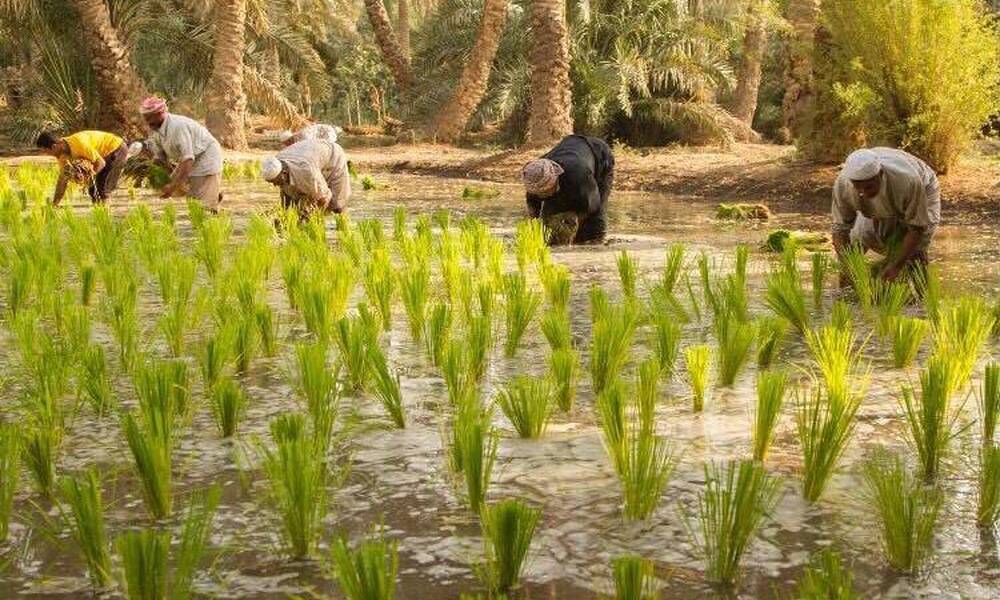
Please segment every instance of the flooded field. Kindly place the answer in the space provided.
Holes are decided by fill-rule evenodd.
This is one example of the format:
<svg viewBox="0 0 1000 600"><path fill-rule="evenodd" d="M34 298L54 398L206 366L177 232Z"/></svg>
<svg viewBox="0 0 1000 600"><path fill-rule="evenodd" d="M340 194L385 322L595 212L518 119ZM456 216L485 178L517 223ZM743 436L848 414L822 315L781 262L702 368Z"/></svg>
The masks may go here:
<svg viewBox="0 0 1000 600"><path fill-rule="evenodd" d="M899 398L902 384L914 384L931 345L926 343L913 367L895 370L885 340L871 334L872 324L855 310L855 329L867 364L852 382L865 390L852 440L820 501L803 501L793 392L789 392L765 468L780 479L780 499L745 556L739 584L728 592L705 582L704 561L688 531L705 481L704 463L749 457L757 368L751 359L731 387L710 386L703 413L693 413L683 366L662 387L655 417L656 431L678 451L678 465L652 517L637 521L623 520L621 487L602 440L589 373L592 286L603 286L615 303L622 298L616 259L624 249L639 265L638 295L645 300L664 267L668 243L683 242L695 293L683 302L702 302L695 261L704 252L719 277L732 271L738 244L751 246L747 282L750 314L764 316L765 277L778 258L759 249L771 228L824 229L823 217L784 215L758 226L716 222L712 206L652 194L624 193L613 196L607 246L552 249L552 259L571 270L570 313L574 343L582 354L578 396L570 412L556 412L541 439L519 439L500 410L493 417L502 434L487 501L518 497L542 511L517 597L581 599L613 596L610 561L625 553L652 560L663 598L790 598L809 559L822 548L834 547L854 573L854 587L862 598L996 598L1000 593L1000 546L993 534L975 527L979 437L977 398L983 363L1000 348L991 337L974 374L956 438L939 481L945 496L929 560L917 575L898 575L882 559L874 510L864 499L860 464L879 445L900 452L913 464ZM194 584L195 596L230 598L343 597L328 567L328 545L339 532L356 539L380 522L399 549L398 599L448 599L484 591L474 571L484 552L479 522L465 504L449 468L446 438L447 386L422 345L414 343L398 298L391 327L381 338L388 360L399 372L407 428L389 429L379 405L368 395L345 393L335 455L350 472L328 491L329 505L315 562L285 559L279 518L269 501L260 448L270 443L269 426L275 415L302 409L291 379L294 342L309 338L302 320L290 306L277 267L268 280L267 300L277 316L280 345L275 357L259 356L237 378L249 401L236 438L220 439L198 375L196 348L206 325L188 332L193 408L189 421L178 429L173 465L176 504L183 508L190 493L216 483L222 490L204 564ZM16 495L0 576L0 597L73 598L91 594L85 566L54 504L38 494L25 472ZM56 463L57 474L74 474L94 465L100 468L109 533L150 524L118 417L97 418L88 407L74 405ZM349 205L353 222L376 218L391 233L396 207L405 207L411 227L418 215L448 209L455 224L467 215L483 220L493 233L510 242L524 209L517 187L501 187L499 198L462 200L464 181L384 175L387 190L356 192ZM945 293L978 292L994 302L1000 282L1000 230L991 223L943 226L933 248ZM487 403L516 374L545 375L550 348L535 317L513 359L496 347L480 388ZM234 226L233 241L241 241L251 212L273 205L277 195L262 183L229 183L226 204ZM140 350L163 358L170 354L153 321L164 309L151 279L139 289ZM15 338L6 326L0 336L0 364L11 376L0 394L8 420L16 418L17 401L26 389L18 374ZM776 362L804 384L812 359L801 334L790 332ZM701 305L700 317L683 326L681 347L715 342L709 309ZM632 382L639 362L651 353L651 335L639 330L622 380ZM164 202L140 192L136 198L116 197L112 209L119 216L140 202L148 202L155 217L162 215ZM130 380L117 365L111 368L114 394L124 406L135 406ZM825 323L838 292L831 274L821 310L809 306L814 325ZM110 330L95 317L92 336L112 357L116 346ZM178 204L177 226L185 253L193 230L186 211ZM798 258L808 290L809 255ZM350 306L365 298L358 284ZM518 268L509 253L506 270Z"/></svg>

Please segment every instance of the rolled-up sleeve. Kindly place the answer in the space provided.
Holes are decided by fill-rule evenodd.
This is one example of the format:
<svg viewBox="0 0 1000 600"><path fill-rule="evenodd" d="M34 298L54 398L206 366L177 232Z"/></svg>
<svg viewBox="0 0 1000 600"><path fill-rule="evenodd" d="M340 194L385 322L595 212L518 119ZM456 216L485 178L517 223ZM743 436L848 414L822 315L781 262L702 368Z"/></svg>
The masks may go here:
<svg viewBox="0 0 1000 600"><path fill-rule="evenodd" d="M833 234L848 234L854 225L857 215L857 211L853 205L848 200L842 183L838 181L834 186L831 209L831 229Z"/></svg>
<svg viewBox="0 0 1000 600"><path fill-rule="evenodd" d="M901 211L908 226L926 229L935 228L940 220L940 194L937 184L929 186L920 181L916 181L908 187L907 193L903 199L904 204Z"/></svg>

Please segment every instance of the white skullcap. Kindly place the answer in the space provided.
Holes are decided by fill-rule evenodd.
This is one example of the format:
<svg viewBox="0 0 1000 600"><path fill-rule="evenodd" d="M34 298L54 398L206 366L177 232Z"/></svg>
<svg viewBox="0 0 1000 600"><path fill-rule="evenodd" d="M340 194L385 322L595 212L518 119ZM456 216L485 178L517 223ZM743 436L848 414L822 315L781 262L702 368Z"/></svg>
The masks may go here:
<svg viewBox="0 0 1000 600"><path fill-rule="evenodd" d="M267 157L262 159L260 164L261 168L261 175L265 181L271 181L279 176L282 171L282 163L275 157Z"/></svg>
<svg viewBox="0 0 1000 600"><path fill-rule="evenodd" d="M542 158L530 161L522 168L522 180L525 186L526 190L529 194L544 194L550 192L557 182L559 177L564 171L561 165L549 159Z"/></svg>
<svg viewBox="0 0 1000 600"><path fill-rule="evenodd" d="M128 146L127 154L127 158L132 158L136 156L142 152L144 148L143 142L139 141L135 141Z"/></svg>
<svg viewBox="0 0 1000 600"><path fill-rule="evenodd" d="M283 143L287 141L293 137L293 132L289 130L285 130L280 132L278 136L281 143Z"/></svg>
<svg viewBox="0 0 1000 600"><path fill-rule="evenodd" d="M874 178L881 173L881 165L880 160L875 152L869 149L860 149L850 154L845 161L843 167L843 172L848 179L855 181L862 181Z"/></svg>

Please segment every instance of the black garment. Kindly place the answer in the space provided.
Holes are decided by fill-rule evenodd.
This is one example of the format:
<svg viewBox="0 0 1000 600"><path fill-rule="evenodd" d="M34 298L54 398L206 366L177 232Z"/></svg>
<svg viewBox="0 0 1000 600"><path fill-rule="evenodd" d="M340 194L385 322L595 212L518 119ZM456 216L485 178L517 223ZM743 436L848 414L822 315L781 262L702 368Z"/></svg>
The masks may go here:
<svg viewBox="0 0 1000 600"><path fill-rule="evenodd" d="M542 157L558 163L565 172L560 176L558 190L554 196L542 198L528 194L526 199L529 213L533 218L544 218L558 213L573 212L579 216L580 223L573 244L602 242L606 233L606 212L613 181L614 160L610 147L601 139L579 135L572 135L565 138L556 146Z"/></svg>
<svg viewBox="0 0 1000 600"><path fill-rule="evenodd" d="M110 194L117 188L118 182L127 160L127 147L123 142L115 151L104 157L105 165L101 171L96 174L87 190L94 204L100 204L105 202Z"/></svg>

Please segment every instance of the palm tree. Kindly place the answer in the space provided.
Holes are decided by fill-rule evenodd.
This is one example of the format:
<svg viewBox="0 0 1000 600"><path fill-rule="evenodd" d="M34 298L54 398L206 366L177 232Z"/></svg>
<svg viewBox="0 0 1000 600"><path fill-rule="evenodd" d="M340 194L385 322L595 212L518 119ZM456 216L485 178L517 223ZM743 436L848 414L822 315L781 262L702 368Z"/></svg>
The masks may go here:
<svg viewBox="0 0 1000 600"><path fill-rule="evenodd" d="M788 63L785 75L786 90L783 101L783 129L789 141L798 136L804 124L803 122L814 93L813 54L821 0L789 0L786 10L786 18L792 29L791 36L787 47Z"/></svg>
<svg viewBox="0 0 1000 600"><path fill-rule="evenodd" d="M749 0L745 30L742 45L742 50L737 71L737 81L733 96L731 111L734 116L748 125L752 125L758 102L758 94L761 81L761 67L767 39L766 21L762 13L766 8L763 3L767 0Z"/></svg>
<svg viewBox="0 0 1000 600"><path fill-rule="evenodd" d="M393 31L389 17L382 0L364 0L367 13L375 35L376 41L384 60L391 70L394 79L398 87L405 90L412 81L412 74L409 62L401 49L398 39Z"/></svg>
<svg viewBox="0 0 1000 600"><path fill-rule="evenodd" d="M572 112L572 91L570 77L570 53L565 0L531 0L530 17L532 40L529 58L531 69L530 83L531 101L527 140L527 146L538 147L548 145L573 131Z"/></svg>
<svg viewBox="0 0 1000 600"><path fill-rule="evenodd" d="M433 127L436 137L441 141L452 141L462 133L473 113L480 103L486 91L492 64L498 48L506 19L508 4L508 0L484 0L482 20L477 37L451 97L439 112Z"/></svg>
<svg viewBox="0 0 1000 600"><path fill-rule="evenodd" d="M73 0L80 17L80 25L91 59L94 73L102 101L102 120L111 124L111 128L121 131L129 136L140 135L144 130L144 125L138 111L138 105L145 92L145 86L132 65L129 50L121 41L112 23L108 7L104 0Z"/></svg>
<svg viewBox="0 0 1000 600"><path fill-rule="evenodd" d="M410 31L409 0L397 0L397 28L400 50L408 62L411 56Z"/></svg>
<svg viewBox="0 0 1000 600"><path fill-rule="evenodd" d="M214 10L215 36L212 74L206 96L207 114L206 125L223 147L235 149L245 149L247 145L244 129L246 117L246 98L243 87L244 73L245 32L247 11L246 0L217 0Z"/></svg>

